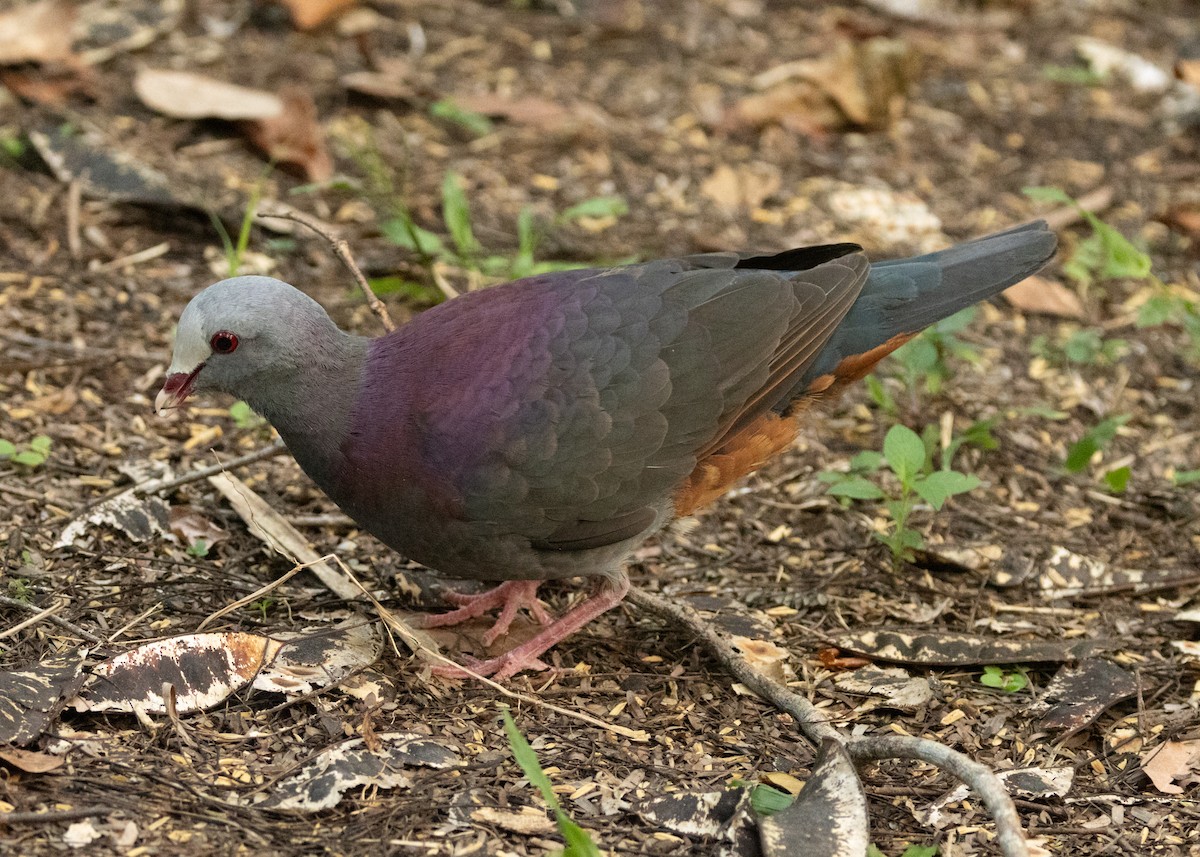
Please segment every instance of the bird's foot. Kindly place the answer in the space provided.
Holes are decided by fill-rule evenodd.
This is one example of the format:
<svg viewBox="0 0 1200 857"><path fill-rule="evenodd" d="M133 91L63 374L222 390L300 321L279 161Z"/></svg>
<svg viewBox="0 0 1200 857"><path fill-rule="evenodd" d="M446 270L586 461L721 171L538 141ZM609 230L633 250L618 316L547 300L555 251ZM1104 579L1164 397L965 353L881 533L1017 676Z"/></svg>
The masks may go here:
<svg viewBox="0 0 1200 857"><path fill-rule="evenodd" d="M444 613L424 616L421 621L422 628L431 628L451 626L476 618L493 609L500 608L500 613L492 627L483 636L484 645L489 646L499 637L507 632L520 609L524 609L540 624L549 626L554 620L535 595L542 580L512 580L479 594L447 593L444 597L459 608Z"/></svg>
<svg viewBox="0 0 1200 857"><path fill-rule="evenodd" d="M602 581L591 595L533 637L502 655L484 661L468 660L467 667L474 674L504 680L524 670L542 670L550 668L539 658L550 648L620 602L628 592L630 584L627 575L623 574L615 581ZM471 675L458 667L433 667L433 673L447 677L467 677ZM512 581L502 586L525 582ZM484 593L481 597L486 597L492 593ZM441 616L431 617L437 621Z"/></svg>

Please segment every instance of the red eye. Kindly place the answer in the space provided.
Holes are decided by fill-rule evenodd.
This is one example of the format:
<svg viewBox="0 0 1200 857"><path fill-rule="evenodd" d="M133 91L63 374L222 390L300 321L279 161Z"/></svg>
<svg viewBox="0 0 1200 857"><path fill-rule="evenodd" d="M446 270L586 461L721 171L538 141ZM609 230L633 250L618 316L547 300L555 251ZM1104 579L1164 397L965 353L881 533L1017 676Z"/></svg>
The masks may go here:
<svg viewBox="0 0 1200 857"><path fill-rule="evenodd" d="M215 354L228 354L233 352L237 349L239 342L238 338L234 333L227 331L219 331L212 336L210 340L210 346Z"/></svg>

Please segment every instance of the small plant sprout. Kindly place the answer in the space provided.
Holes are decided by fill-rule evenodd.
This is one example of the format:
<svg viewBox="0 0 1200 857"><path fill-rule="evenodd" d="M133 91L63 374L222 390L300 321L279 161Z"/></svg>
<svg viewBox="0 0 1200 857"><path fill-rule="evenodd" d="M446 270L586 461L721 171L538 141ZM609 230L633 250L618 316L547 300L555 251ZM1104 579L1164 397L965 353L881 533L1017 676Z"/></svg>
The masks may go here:
<svg viewBox="0 0 1200 857"><path fill-rule="evenodd" d="M507 708L502 713L505 732L511 749L515 758L529 782L538 789L554 815L558 829L566 844L560 857L600 857L601 852L589 834L572 821L561 807L552 785L542 768L535 753L515 724Z"/></svg>
<svg viewBox="0 0 1200 857"><path fill-rule="evenodd" d="M247 403L243 401L238 401L229 407L229 415L239 429L249 429L257 427L264 424L265 420L253 411Z"/></svg>
<svg viewBox="0 0 1200 857"><path fill-rule="evenodd" d="M1004 667L993 665L984 666L984 670L979 680L982 685L1000 690L1007 694L1015 693L1026 688L1029 682L1026 668L1020 666L1012 667Z"/></svg>
<svg viewBox="0 0 1200 857"><path fill-rule="evenodd" d="M49 456L52 445L51 437L44 435L37 435L26 444L17 444L4 439L0 439L0 461L9 461L15 464L31 469L39 467L45 463Z"/></svg>
<svg viewBox="0 0 1200 857"><path fill-rule="evenodd" d="M849 473L823 472L817 477L829 484L828 493L849 500L882 500L892 519L891 527L875 536L890 548L895 564L911 560L913 551L924 547L924 540L920 533L908 525L918 500L923 500L935 509L940 509L951 496L971 491L980 484L979 478L948 468L950 457L943 457L944 469L932 470L932 447L915 432L904 425L894 425L885 436L882 454L875 452L860 453L853 458ZM884 463L891 472L900 490L884 491L882 480L867 478L881 470ZM980 436L991 437L985 428Z"/></svg>
<svg viewBox="0 0 1200 857"><path fill-rule="evenodd" d="M208 541L203 538L198 538L186 548L186 554L196 558L202 558L207 556L211 547Z"/></svg>
<svg viewBox="0 0 1200 857"><path fill-rule="evenodd" d="M1087 468L1096 454L1106 447L1117 434L1119 429L1132 418L1130 414L1118 414L1103 420L1091 428L1077 441L1069 447L1064 465L1068 472L1077 473Z"/></svg>

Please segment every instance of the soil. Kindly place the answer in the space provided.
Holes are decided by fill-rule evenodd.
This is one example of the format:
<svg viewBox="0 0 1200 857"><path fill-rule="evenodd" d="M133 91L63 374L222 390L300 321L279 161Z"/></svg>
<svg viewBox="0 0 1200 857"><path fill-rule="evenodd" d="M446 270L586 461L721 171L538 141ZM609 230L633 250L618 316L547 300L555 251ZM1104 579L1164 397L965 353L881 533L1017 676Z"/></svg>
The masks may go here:
<svg viewBox="0 0 1200 857"><path fill-rule="evenodd" d="M254 187L337 227L369 277L402 275L420 287L385 297L397 322L420 310L439 289L418 256L385 238L379 225L402 202L418 225L443 235L440 186L448 169L462 175L477 238L493 254L515 253L518 215L528 206L545 227L538 258L594 264L727 248L766 249L854 239L878 257L919 251L941 234L960 241L1056 210L1063 252L1045 276L1078 292L1061 268L1092 231L1078 215L1023 195L1025 186L1055 186L1078 198L1103 190L1102 218L1148 251L1156 278L1196 293L1200 285L1200 129L1162 90L1143 92L1119 76L1087 81L1076 40L1092 36L1168 70L1200 45L1200 2L1093 0L910 4L931 13L914 21L882 10L909 4L699 0L550 3L395 0L301 33L282 7L229 1L190 5L177 29L89 66L82 88L52 105L0 94L0 138L17 143L0 162L0 438L20 445L42 433L53 440L48 459L36 468L0 461L0 627L12 629L42 608L101 639L97 645L46 619L2 635L0 665L13 671L85 644L91 664L151 639L193 632L205 618L288 571L206 481L184 484L164 498L225 532L205 554L163 535L139 542L112 528L92 527L73 547L54 546L73 516L163 464L178 474L265 447L272 433L213 398L164 419L152 414L179 312L196 291L223 275L221 243L209 216L192 206L124 203L83 175L76 193L39 159L27 136L68 126L100 134L105 150L158 170L175 197L211 205L234 231ZM880 370L890 411L860 387L812 419L793 448L701 515L694 529L664 535L636 555L634 583L701 607L716 620L788 650L792 685L855 734L921 734L999 770L1030 766L1072 770L1067 794L1020 797L1021 821L1051 854L1200 854L1199 766L1179 773L1180 794L1160 790L1141 769L1146 752L1167 742L1200 742L1196 622L1178 618L1200 587L1199 483L1175 485L1170 474L1200 469L1199 344L1178 324L1138 328L1133 307L1150 286L1134 279L1108 279L1083 290L1083 319L1058 319L995 302L953 339L947 378L934 393L890 363ZM389 647L371 670L382 690L367 702L328 687L297 701L244 689L211 710L177 719L64 711L28 749L58 752L66 763L42 774L4 767L0 803L44 819L0 826L0 852L29 855L61 852L82 808L100 835L86 854L543 854L558 846L550 825L524 832L471 810L544 806L515 763L499 724L501 696L482 684L425 678L416 659ZM603 616L549 653L556 672L520 675L507 683L535 699L512 707L570 815L610 854L716 854L711 835L668 829L637 812L644 801L669 793L717 790L779 771L805 779L816 755L789 717L741 689L684 633L628 606ZM1068 736L1044 726L1037 708L1059 663L1023 664L1028 686L1009 694L979 682L986 662L903 667L932 688L927 703L900 708L837 686L846 666L818 655L851 635L887 630L1052 643L1084 643L1133 678L1138 690ZM953 464L982 483L938 512L919 506L913 521L930 551L898 566L872 533L889 523L879 503L838 504L817 476L880 444L890 425L965 427L994 417L995 448L963 447ZM184 69L272 92L290 85L312 97L339 180L320 181L268 166L234 121L172 119L143 106L131 85L139 67ZM449 742L464 762L451 770L413 769L409 787L351 789L336 807L315 815L268 812L253 802L311 757L348 737L408 730ZM915 815L955 783L926 765L893 761L864 769L874 843L887 856L935 843L944 855L997 854L983 808L957 802L937 829ZM418 606L394 584L412 572L405 560L353 528L285 455L240 467L237 473L324 553L334 552L399 610ZM853 97L844 70L807 94L813 117L801 128L779 113L754 124L730 108L762 90L761 73L887 38L905 47L900 83L869 81L865 92L883 101L868 122L846 123L830 102ZM300 229L287 236L255 227L248 261L309 291L344 327L376 335L381 327L324 239ZM349 610L304 574L206 628L276 634L332 624ZM1138 573L1071 596L1053 585L1052 552L1060 546L1095 568ZM1104 418L1128 417L1094 462L1074 474L1062 466L1070 446ZM842 214L832 200L848 187L877 189L889 231ZM354 93L343 77L397 61L400 98ZM480 136L430 110L455 96L501 116ZM1081 329L1115 341L1110 355L1069 362L1060 346ZM571 205L616 194L628 202L627 214L555 221ZM541 701L650 734L644 743L577 721ZM987 563L962 560L972 547L1025 571L1004 587ZM555 611L585 588L577 582L544 588ZM439 272L458 291L485 283L450 264ZM1129 485L1116 494L1101 477L1128 465ZM444 637L451 654L474 641Z"/></svg>

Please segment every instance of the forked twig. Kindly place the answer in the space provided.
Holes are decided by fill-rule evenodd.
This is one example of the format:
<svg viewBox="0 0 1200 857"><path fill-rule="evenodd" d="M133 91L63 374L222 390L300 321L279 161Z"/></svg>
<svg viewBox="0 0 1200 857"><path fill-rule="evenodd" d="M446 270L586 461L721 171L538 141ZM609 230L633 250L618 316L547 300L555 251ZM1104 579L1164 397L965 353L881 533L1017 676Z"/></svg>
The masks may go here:
<svg viewBox="0 0 1200 857"><path fill-rule="evenodd" d="M396 329L385 306L375 294L371 286L354 260L348 241L331 232L325 224L301 212L291 210L273 213L261 213L257 216L261 219L279 219L293 221L306 227L326 239L335 253L351 273L364 295L371 310L377 315L386 331L390 332Z"/></svg>
<svg viewBox="0 0 1200 857"><path fill-rule="evenodd" d="M1015 806L1002 781L987 767L950 748L931 740L908 736L886 736L859 738L844 735L829 723L826 717L807 700L757 670L726 640L693 610L635 586L630 588L627 600L673 623L683 626L700 640L709 652L739 681L760 696L796 719L803 734L816 745L825 739L838 740L857 763L897 758L925 761L953 775L968 785L980 797L995 821L999 846L1004 857L1029 857L1030 853Z"/></svg>

